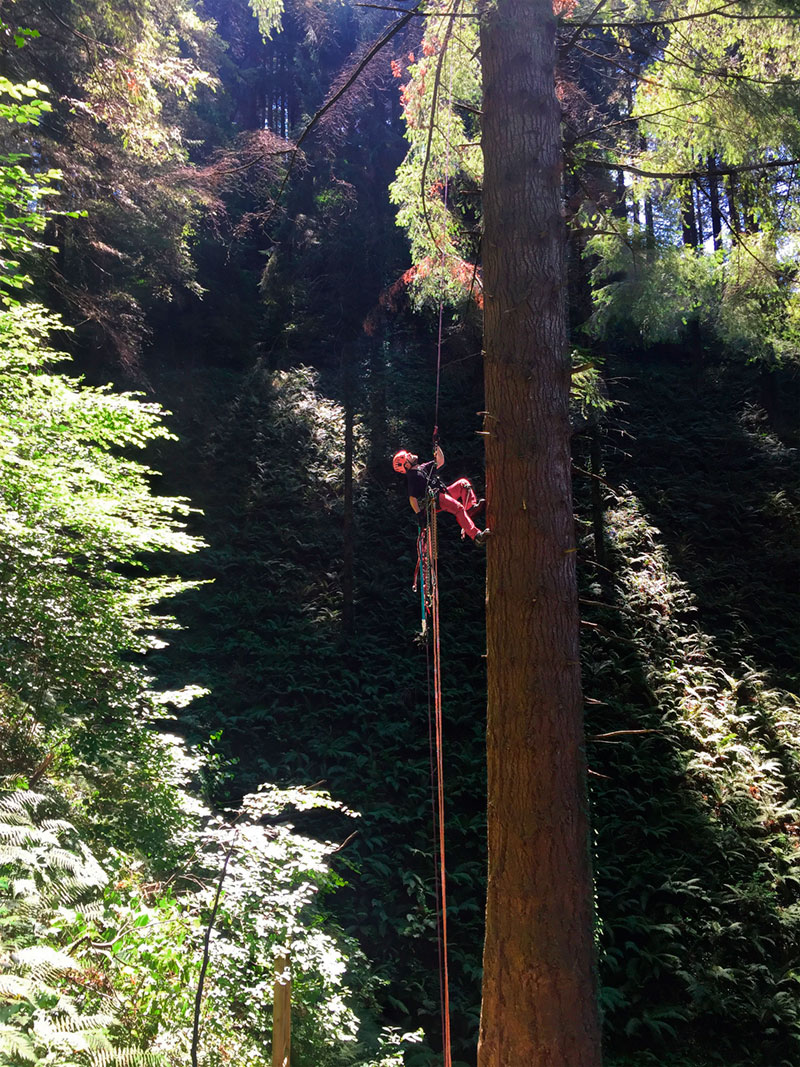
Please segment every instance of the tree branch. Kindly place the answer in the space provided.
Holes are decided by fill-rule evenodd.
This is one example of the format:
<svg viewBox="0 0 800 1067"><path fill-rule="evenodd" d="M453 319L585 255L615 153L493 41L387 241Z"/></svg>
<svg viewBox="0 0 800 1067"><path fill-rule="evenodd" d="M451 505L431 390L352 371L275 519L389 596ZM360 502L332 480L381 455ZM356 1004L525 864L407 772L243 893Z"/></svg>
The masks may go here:
<svg viewBox="0 0 800 1067"><path fill-rule="evenodd" d="M195 998L191 1048L190 1052L192 1067L198 1067L198 1054L200 1018L204 985L210 954L210 941L219 905L223 884L234 849L238 831L234 829L234 833L227 851L218 881L211 914L206 929L204 938L202 964L198 980L198 986Z"/></svg>
<svg viewBox="0 0 800 1067"><path fill-rule="evenodd" d="M659 734L663 732L658 729L630 729L626 730L620 730L589 736L587 736L587 741L604 741L608 739L621 736L632 735Z"/></svg>
<svg viewBox="0 0 800 1067"><path fill-rule="evenodd" d="M443 64L454 23L451 19L447 26L438 58L432 91L430 118L430 123L424 157L420 183L420 191L422 211L425 222L435 248L442 256L443 253L433 229L427 207L425 188L436 116L436 110L441 79ZM459 0L455 0L453 7L453 15L457 11Z"/></svg>
<svg viewBox="0 0 800 1067"><path fill-rule="evenodd" d="M717 16L737 21L770 21L779 23L794 22L800 21L800 16L763 14L749 14L733 13L728 10L731 5L725 5L720 7L685 15L677 15L672 18L629 21L587 22L583 28L602 29L640 29L655 28L672 25L678 23L697 20L712 16Z"/></svg>
<svg viewBox="0 0 800 1067"><path fill-rule="evenodd" d="M585 21L581 23L569 38L561 45L559 45L559 52L563 53L569 50L588 27L592 25L592 20L606 4L608 0L598 0L598 2Z"/></svg>
<svg viewBox="0 0 800 1067"><path fill-rule="evenodd" d="M420 2L414 8L404 13L402 17L395 21L379 39L370 48L341 87L333 94L308 122L292 149L285 175L274 201L273 207L261 221L263 227L267 224L277 209L290 178L300 147L323 117L345 94L358 78L366 67L378 53L400 30L404 28L419 11Z"/></svg>
<svg viewBox="0 0 800 1067"><path fill-rule="evenodd" d="M445 11L441 12L421 11L416 8L410 13L418 17L424 18L433 17L439 17L473 19L478 19L481 17L479 13L458 13ZM401 13L408 13L406 9L393 6L362 2L352 5L356 7L362 7Z"/></svg>
<svg viewBox="0 0 800 1067"><path fill-rule="evenodd" d="M585 162L607 170L619 170L640 176L663 180L696 180L708 178L708 170L674 171L651 171L629 164L592 159ZM766 170L772 170L794 166L800 163L800 159L762 161L758 163L716 168L715 174L722 176L756 172Z"/></svg>

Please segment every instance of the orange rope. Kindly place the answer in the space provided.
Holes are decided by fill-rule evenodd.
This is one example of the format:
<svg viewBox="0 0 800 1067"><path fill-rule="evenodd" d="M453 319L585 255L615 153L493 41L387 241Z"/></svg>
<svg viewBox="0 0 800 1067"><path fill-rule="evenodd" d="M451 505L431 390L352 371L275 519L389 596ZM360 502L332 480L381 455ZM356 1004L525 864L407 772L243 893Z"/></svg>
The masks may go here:
<svg viewBox="0 0 800 1067"><path fill-rule="evenodd" d="M428 531L427 545L429 564L431 631L432 629L437 801L434 820L438 825L438 841L434 844L438 849L438 883L437 890L440 938L439 947L440 987L443 1036L443 1067L452 1067L449 997L446 880L444 815L443 729L438 582L438 541L435 499L429 499L427 519ZM449 67L449 99L444 188L443 232L440 261L441 272L438 323L436 384L435 390L434 447L438 442L439 398L443 333L444 281L446 257L444 248L446 235L450 169L450 126L452 119L452 63ZM430 700L430 681L429 677L429 704Z"/></svg>
<svg viewBox="0 0 800 1067"><path fill-rule="evenodd" d="M443 738L443 732L438 582L438 540L435 504L431 504L429 518L429 559L430 563L432 628L436 761L438 841L439 859L438 865L439 877L440 916L442 948L441 953L441 970L444 1067L452 1067L450 1040L449 984L448 961L446 879L444 821Z"/></svg>

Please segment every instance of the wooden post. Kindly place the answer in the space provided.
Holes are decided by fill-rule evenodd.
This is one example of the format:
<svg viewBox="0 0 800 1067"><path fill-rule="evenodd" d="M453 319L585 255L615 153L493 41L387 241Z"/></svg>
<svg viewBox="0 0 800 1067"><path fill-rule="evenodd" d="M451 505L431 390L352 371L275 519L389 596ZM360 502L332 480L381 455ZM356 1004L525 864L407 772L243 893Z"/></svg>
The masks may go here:
<svg viewBox="0 0 800 1067"><path fill-rule="evenodd" d="M291 1021L291 980L289 960L288 956L283 955L276 957L273 1002L272 1066L273 1067L290 1067Z"/></svg>

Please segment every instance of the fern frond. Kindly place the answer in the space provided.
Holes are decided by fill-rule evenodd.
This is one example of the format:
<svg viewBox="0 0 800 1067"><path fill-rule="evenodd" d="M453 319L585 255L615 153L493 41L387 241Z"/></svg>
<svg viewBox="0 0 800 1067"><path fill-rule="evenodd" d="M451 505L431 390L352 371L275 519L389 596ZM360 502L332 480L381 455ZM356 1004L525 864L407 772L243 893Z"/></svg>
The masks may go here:
<svg viewBox="0 0 800 1067"><path fill-rule="evenodd" d="M48 851L47 858L48 866L54 869L68 871L72 874L84 878L87 885L99 884L92 880L99 877L98 872L102 873L101 869L95 864L90 865L85 855L56 846ZM98 883L103 885L103 880Z"/></svg>
<svg viewBox="0 0 800 1067"><path fill-rule="evenodd" d="M28 898L37 896L37 889L35 881L30 878L16 878L12 879L11 886L12 893L15 898Z"/></svg>
<svg viewBox="0 0 800 1067"><path fill-rule="evenodd" d="M83 1014L73 999L63 994L49 1016L50 1025L55 1032L77 1032L93 1030L103 1030L112 1024L115 1020L113 1016L107 1013Z"/></svg>
<svg viewBox="0 0 800 1067"><path fill-rule="evenodd" d="M89 1062L91 1067L163 1067L167 1064L167 1060L162 1054L144 1051L133 1048L115 1048L107 1051L96 1053L91 1056Z"/></svg>
<svg viewBox="0 0 800 1067"><path fill-rule="evenodd" d="M0 1023L0 1062L11 1062L15 1060L21 1060L35 1064L38 1060L34 1043L28 1034L16 1028Z"/></svg>
<svg viewBox="0 0 800 1067"><path fill-rule="evenodd" d="M8 843L13 846L23 846L33 843L31 836L32 826L28 823L0 823L0 841Z"/></svg>
<svg viewBox="0 0 800 1067"><path fill-rule="evenodd" d="M95 900L84 903L80 903L76 905L75 910L80 915L89 923L98 922L103 918L105 911L103 900Z"/></svg>
<svg viewBox="0 0 800 1067"><path fill-rule="evenodd" d="M41 1015L34 1020L33 1031L38 1039L53 1049L63 1048L75 1052L90 1052L111 1050L113 1047L106 1031L98 1028L81 1030L71 1029L57 1029L51 1016Z"/></svg>
<svg viewBox="0 0 800 1067"><path fill-rule="evenodd" d="M81 970L82 966L79 961L65 953L44 945L37 945L16 950L12 955L15 964L29 972L32 977L40 981L47 981L69 972Z"/></svg>
<svg viewBox="0 0 800 1067"><path fill-rule="evenodd" d="M4 868L13 868L10 872L6 869L5 873L19 875L28 874L36 870L36 854L20 847L5 847L0 844L0 871Z"/></svg>
<svg viewBox="0 0 800 1067"><path fill-rule="evenodd" d="M17 789L0 797L0 820L15 814L28 816L29 822L33 820L38 811L49 802L49 798L44 795L31 790Z"/></svg>
<svg viewBox="0 0 800 1067"><path fill-rule="evenodd" d="M31 819L27 812L13 811L7 811L0 809L0 833L2 833L5 827L22 826L31 826Z"/></svg>
<svg viewBox="0 0 800 1067"><path fill-rule="evenodd" d="M68 821L59 817L58 819L43 819L39 824L40 828L58 835L60 833L65 833L77 836L77 832L74 826Z"/></svg>
<svg viewBox="0 0 800 1067"><path fill-rule="evenodd" d="M28 977L5 973L1 973L0 978L0 1003L6 1003L24 1000L32 1000L36 990L36 986Z"/></svg>

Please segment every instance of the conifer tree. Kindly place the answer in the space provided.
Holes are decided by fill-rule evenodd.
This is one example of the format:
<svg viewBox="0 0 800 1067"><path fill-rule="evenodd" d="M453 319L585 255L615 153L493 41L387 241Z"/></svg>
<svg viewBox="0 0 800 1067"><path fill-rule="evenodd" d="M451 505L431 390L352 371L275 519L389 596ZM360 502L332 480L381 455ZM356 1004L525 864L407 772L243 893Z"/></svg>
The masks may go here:
<svg viewBox="0 0 800 1067"><path fill-rule="evenodd" d="M587 809L580 678L568 410L570 371L566 352L559 112L554 90L555 24L549 0L503 0L483 13L480 32L483 75L484 234L483 238L488 519L492 532L487 558L488 810L489 866L479 1067L524 1064L536 1067L593 1067L599 1063L599 1030L595 1000Z"/></svg>

